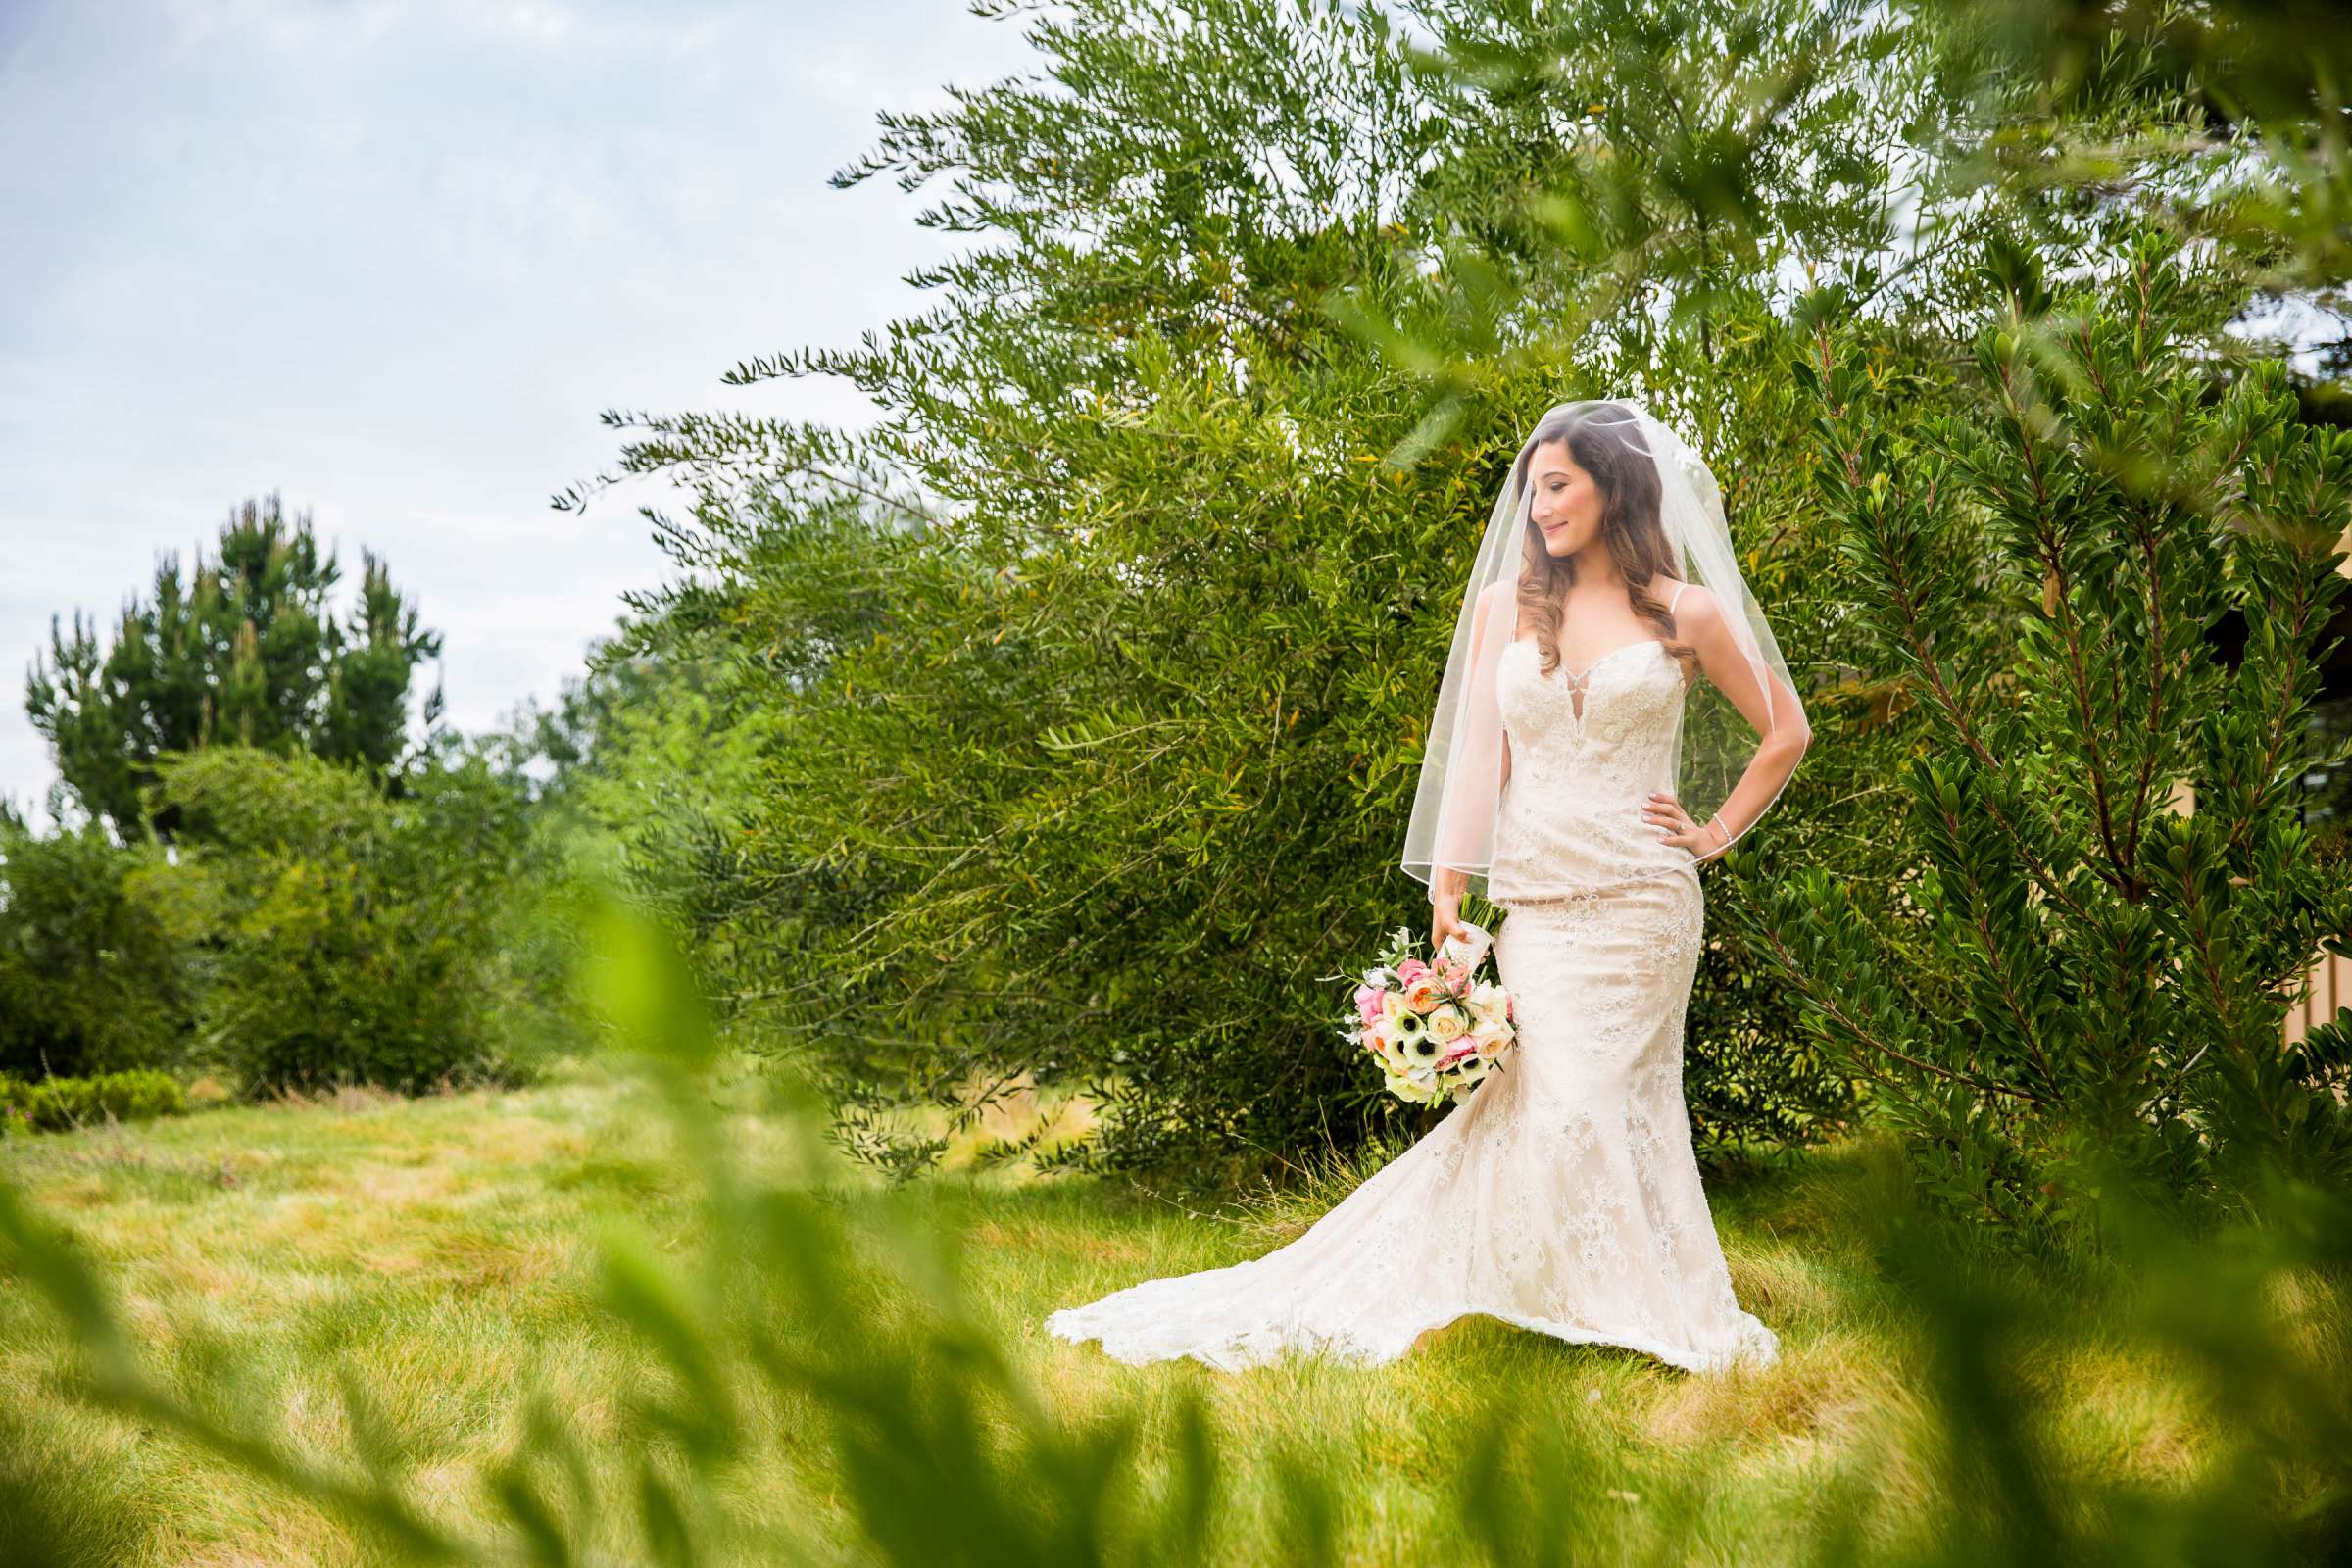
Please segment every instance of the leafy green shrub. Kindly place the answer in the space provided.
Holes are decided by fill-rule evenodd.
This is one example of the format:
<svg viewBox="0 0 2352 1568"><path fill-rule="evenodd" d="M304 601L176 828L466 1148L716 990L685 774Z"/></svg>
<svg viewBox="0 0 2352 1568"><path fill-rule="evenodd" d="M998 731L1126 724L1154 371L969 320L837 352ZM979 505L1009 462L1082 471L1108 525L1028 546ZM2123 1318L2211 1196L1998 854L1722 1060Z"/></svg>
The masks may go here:
<svg viewBox="0 0 2352 1568"><path fill-rule="evenodd" d="M1902 772L1908 873L1892 886L1853 888L1806 867L1758 905L1750 935L1801 991L1810 1030L1906 1135L1929 1188L1953 1205L2038 1240L2095 1215L2111 1160L2140 1195L2209 1217L2253 1203L2260 1171L2352 1181L2351 1013L2281 1050L2288 988L2320 945L2352 953L2352 889L2300 823L2306 770L2352 752L2306 723L2346 582L2339 540L2352 514L2352 432L2299 423L2281 366L2260 363L2218 385L2195 268L2172 240L2149 234L2128 249L2112 281L2053 300L2027 255L1995 256L2012 297L1978 342L1981 407L1921 419L1913 389L1846 354L1798 368L1821 401L1822 490L1863 576L1852 657L1911 685L1918 755ZM2249 627L2242 662L2226 668L2208 632L2231 609Z"/></svg>
<svg viewBox="0 0 2352 1568"><path fill-rule="evenodd" d="M200 1009L204 1058L234 1075L247 1095L358 1081L414 1093L444 1083L514 1082L528 1070L505 1008L517 1000L507 982L509 906L529 839L526 804L515 782L475 761L435 761L404 778L404 794L389 800L362 774L304 755L279 757L245 748L220 747L163 760L161 791L179 812L190 868L218 908L218 938Z"/></svg>
<svg viewBox="0 0 2352 1568"><path fill-rule="evenodd" d="M1492 72L1416 71L1380 12L1227 2L1167 10L1096 0L1035 35L1053 81L1008 83L935 113L888 117L882 146L840 177L934 180L982 248L938 269L936 309L852 349L751 361L731 380L841 374L889 411L873 439L756 418L624 416L627 472L665 471L697 499L662 535L685 580L649 601L674 653L714 669L713 720L760 739L749 798L654 850L714 987L829 1079L850 1140L878 1161L913 1169L943 1145L900 1136L890 1113L911 1102L973 1106L1023 1074L1087 1089L1101 1106L1091 1156L1208 1180L1427 1120L1377 1092L1324 1029L1330 983L1399 920L1426 920L1427 897L1396 864L1430 706L1486 510L1529 417L1563 395L1679 386L1730 482L1741 548L1765 559L1758 589L1793 628L1826 624L1790 597L1826 562L1766 295L1779 263L1754 245L1723 245L1709 191L1764 188L1791 233L1831 244L1877 200L1800 186L1848 131L1827 95L1788 95L1690 137L1690 106L1743 103L1749 58L1881 76L1886 53L1858 50L1853 9L1779 8L1727 56L1707 19L1602 13L1547 35L1479 41L1480 18L1433 18ZM1745 952L1724 948L1691 1076L1702 1137L1802 1136L1845 1105L1844 1088L1802 1052ZM1562 250L1528 204L1568 174L1558 117L1601 116L1641 190L1610 209L1612 259ZM1465 320L1476 327L1436 410L1428 377L1393 360L1373 318L1418 340ZM1654 326L1657 269L1707 265L1711 316L1679 337ZM1776 833L1841 795L1839 843L1869 844L1868 818L1823 768L1783 808ZM1476 233L1463 270L1498 285L1473 300L1434 261Z"/></svg>
<svg viewBox="0 0 2352 1568"><path fill-rule="evenodd" d="M97 825L41 837L12 821L0 820L0 1070L27 1078L175 1064L188 1046L193 1022L193 977L173 902L173 869L152 846L117 847Z"/></svg>
<svg viewBox="0 0 2352 1568"><path fill-rule="evenodd" d="M52 1077L29 1083L0 1074L0 1123L15 1130L61 1131L109 1119L127 1121L186 1113L188 1101L180 1084L169 1074L157 1070L139 1069L82 1077Z"/></svg>

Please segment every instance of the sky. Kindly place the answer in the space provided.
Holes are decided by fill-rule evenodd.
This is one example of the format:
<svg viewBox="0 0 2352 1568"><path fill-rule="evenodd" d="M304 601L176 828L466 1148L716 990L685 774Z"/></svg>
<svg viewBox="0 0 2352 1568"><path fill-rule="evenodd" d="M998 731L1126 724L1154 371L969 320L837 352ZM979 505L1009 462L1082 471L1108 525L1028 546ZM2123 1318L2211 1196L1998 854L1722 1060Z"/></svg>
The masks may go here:
<svg viewBox="0 0 2352 1568"><path fill-rule="evenodd" d="M242 500L276 493L339 557L349 600L364 545L379 553L445 646L418 685L446 691L446 723L482 730L530 696L548 702L625 609L618 596L669 575L637 507L675 499L643 480L602 494L582 515L554 512L549 497L611 466L622 443L602 410L742 410L858 426L873 413L855 389L824 381L727 389L717 377L740 359L804 346L845 345L924 302L902 277L958 247L912 220L928 198L883 178L836 191L826 176L874 145L876 112L939 107L948 85L978 87L1036 67L1017 24L977 20L951 0L738 4L696 0L0 0L0 792L38 819L55 769L22 704L24 670L77 607L108 628L169 552L189 563Z"/></svg>

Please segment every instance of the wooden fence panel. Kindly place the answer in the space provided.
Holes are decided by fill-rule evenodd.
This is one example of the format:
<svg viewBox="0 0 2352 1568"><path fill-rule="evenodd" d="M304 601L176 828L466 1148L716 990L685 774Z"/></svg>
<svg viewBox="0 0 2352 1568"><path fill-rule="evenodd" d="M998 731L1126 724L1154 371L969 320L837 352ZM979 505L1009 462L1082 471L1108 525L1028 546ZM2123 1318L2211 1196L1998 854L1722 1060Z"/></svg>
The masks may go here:
<svg viewBox="0 0 2352 1568"><path fill-rule="evenodd" d="M2286 1014L2283 1042L2290 1045L2301 1039L2312 1025L2331 1020L2340 1007L2352 1005L2352 960L2322 952L2309 972L2311 983L2310 994Z"/></svg>

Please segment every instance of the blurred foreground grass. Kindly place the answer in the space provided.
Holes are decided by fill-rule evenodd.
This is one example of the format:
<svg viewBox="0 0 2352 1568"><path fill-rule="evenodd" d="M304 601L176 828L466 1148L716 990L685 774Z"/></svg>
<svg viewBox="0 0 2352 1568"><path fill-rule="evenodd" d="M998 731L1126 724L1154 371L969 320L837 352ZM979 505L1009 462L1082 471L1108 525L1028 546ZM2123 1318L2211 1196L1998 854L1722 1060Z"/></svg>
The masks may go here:
<svg viewBox="0 0 2352 1568"><path fill-rule="evenodd" d="M673 955L652 930L608 906L585 973L612 1050L529 1089L405 1101L368 1093L0 1144L0 1559L12 1564L1136 1563L1978 1563L2334 1561L2343 1544L2352 1451L2343 1285L2352 1226L2327 1194L2279 1192L2263 1225L2185 1245L2118 1201L2111 1261L2025 1264L1919 1212L1893 1151L1850 1143L1714 1177L1709 1189L1740 1297L1784 1337L1779 1365L1722 1378L1696 1378L1614 1348L1572 1346L1474 1316L1433 1333L1401 1363L1362 1370L1313 1357L1232 1375L1186 1363L1133 1369L1043 1334L1045 1313L1143 1277L1238 1261L1294 1236L1371 1168L1332 1165L1296 1187L1205 1215L1099 1179L967 1168L895 1189L834 1157L801 1090L717 1054Z"/></svg>
<svg viewBox="0 0 2352 1568"><path fill-rule="evenodd" d="M1045 1313L1140 1277L1240 1260L1292 1236L1354 1178L1336 1169L1312 1189L1203 1217L1093 1179L964 1172L894 1192L840 1169L825 1190L850 1230L872 1242L905 1220L955 1248L973 1316L1009 1344L1016 1370L1063 1419L1080 1423L1137 1398L1140 1469L1149 1477L1176 1463L1179 1392L1199 1392L1228 1489L1208 1547L1213 1561L1281 1561L1296 1543L1291 1476L1308 1466L1331 1482L1337 1550L1345 1561L1416 1562L1462 1554L1455 1494L1489 1402L1504 1399L1532 1431L1562 1430L1591 1451L1561 1481L1604 1503L1602 1555L1671 1535L1683 1561L1807 1561L1820 1544L1811 1503L1846 1461L1877 1455L1871 1528L1886 1544L1939 1528L1927 1367L1868 1243L1867 1214L1896 1200L1864 1151L1847 1146L1712 1187L1739 1291L1788 1342L1783 1364L1752 1377L1696 1379L1620 1349L1568 1346L1476 1317L1432 1335L1402 1363L1370 1372L1307 1362L1229 1376L1190 1364L1136 1370L1042 1334ZM630 1397L670 1376L663 1353L607 1308L596 1266L600 1243L633 1248L657 1264L710 1241L690 1151L637 1079L591 1061L530 1091L405 1100L368 1094L0 1145L0 1169L113 1273L124 1328L157 1374L329 1466L353 1448L337 1365L407 1446L409 1494L425 1514L461 1535L495 1535L506 1515L490 1483L527 1437L533 1391L575 1424L588 1464L613 1463L651 1431ZM402 1560L339 1518L162 1430L70 1398L58 1386L63 1346L51 1311L14 1284L0 1294L0 1399L8 1466L69 1560L129 1564L324 1563ZM2096 1291L2085 1285L2067 1333L2039 1347L2030 1373L2046 1396L2046 1439L2069 1469L2114 1487L2188 1487L2210 1459L2215 1417L2177 1369L2103 1328ZM781 1540L817 1558L859 1555L860 1526L842 1498L841 1457L813 1432L807 1402L741 1384L742 1449L722 1470L741 1535L706 1544L709 1561L755 1561ZM793 1129L749 1076L713 1078L714 1121L751 1179L793 1181ZM877 1342L908 1331L912 1292L858 1303ZM605 1548L626 1559L629 1522L617 1519Z"/></svg>

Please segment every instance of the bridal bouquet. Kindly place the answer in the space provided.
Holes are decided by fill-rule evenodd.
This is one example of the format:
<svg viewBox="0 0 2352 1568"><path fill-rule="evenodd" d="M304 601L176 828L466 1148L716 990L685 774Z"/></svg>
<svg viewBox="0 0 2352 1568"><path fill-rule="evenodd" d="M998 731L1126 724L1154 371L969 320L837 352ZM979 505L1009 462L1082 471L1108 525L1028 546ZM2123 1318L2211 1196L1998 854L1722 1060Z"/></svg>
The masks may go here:
<svg viewBox="0 0 2352 1568"><path fill-rule="evenodd" d="M1398 927L1354 990L1354 1009L1343 1020L1342 1038L1368 1051L1378 1059L1389 1091L1411 1103L1428 1104L1448 1094L1458 1104L1496 1067L1515 1039L1511 999L1500 985L1477 974L1493 943L1488 934L1473 925L1469 944L1450 937L1433 964L1415 956L1421 943L1409 928Z"/></svg>

